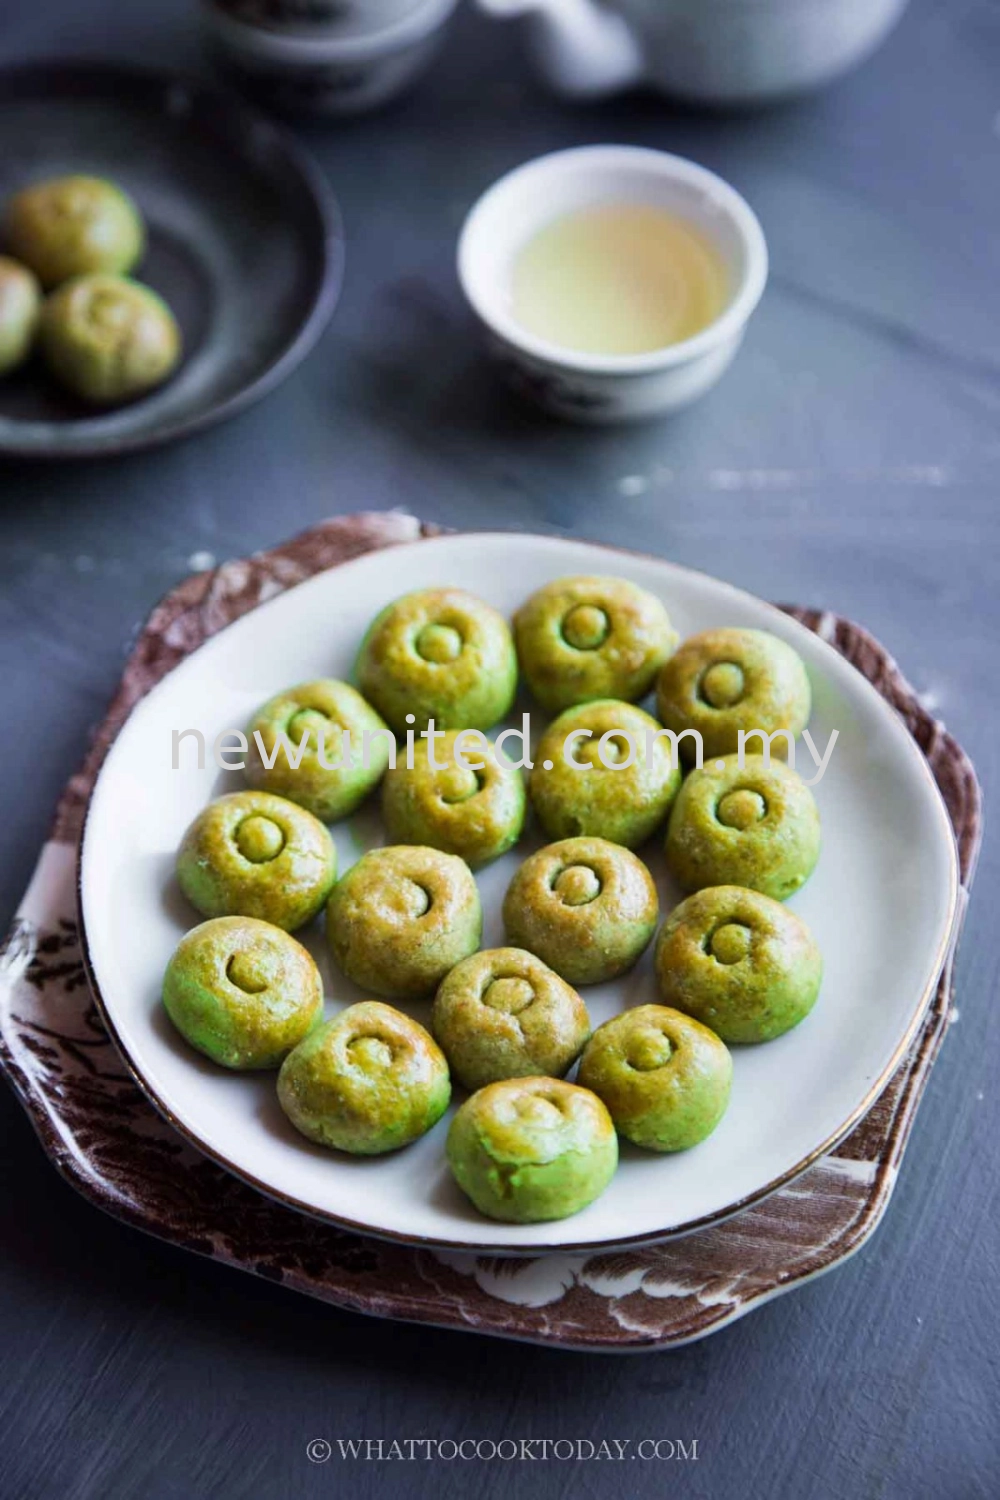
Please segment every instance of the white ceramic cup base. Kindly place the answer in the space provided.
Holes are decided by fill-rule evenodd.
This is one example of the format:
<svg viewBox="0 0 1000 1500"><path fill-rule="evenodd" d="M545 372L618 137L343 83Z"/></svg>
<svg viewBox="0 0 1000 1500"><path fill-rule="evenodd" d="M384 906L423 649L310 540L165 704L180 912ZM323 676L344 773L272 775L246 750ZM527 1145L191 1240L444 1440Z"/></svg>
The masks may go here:
<svg viewBox="0 0 1000 1500"><path fill-rule="evenodd" d="M291 113L300 112L333 117L359 114L381 107L408 88L419 76L437 51L458 0L415 0L399 8L398 14L383 7L367 15L368 29L359 24L358 14L346 14L342 24L306 31L293 28L282 30L252 25L229 14L208 0L201 1L211 52L227 74L268 107Z"/></svg>

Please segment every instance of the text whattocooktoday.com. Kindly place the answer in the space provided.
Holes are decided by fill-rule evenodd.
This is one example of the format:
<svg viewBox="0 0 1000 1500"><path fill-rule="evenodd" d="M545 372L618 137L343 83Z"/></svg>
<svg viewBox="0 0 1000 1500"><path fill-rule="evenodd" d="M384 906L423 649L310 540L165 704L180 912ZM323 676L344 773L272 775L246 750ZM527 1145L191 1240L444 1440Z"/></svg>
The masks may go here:
<svg viewBox="0 0 1000 1500"><path fill-rule="evenodd" d="M558 1438L506 1438L498 1440L471 1437L462 1439L436 1438L368 1439L364 1438L313 1439L306 1444L306 1457L316 1465L332 1461L391 1462L622 1462L630 1460L669 1462L693 1462L699 1459L698 1439L661 1438L623 1439Z"/></svg>
<svg viewBox="0 0 1000 1500"><path fill-rule="evenodd" d="M683 741L691 744L685 759L699 769L703 766L703 740L697 730L649 729L641 738L622 727L603 732L594 746L584 744L594 738L592 730L577 729L568 734L561 747L563 764L580 771L594 769L594 748L597 760L607 770L625 770L639 761L651 761L661 743L668 747L672 767L678 765ZM492 744L481 730L463 729L453 740L451 760L437 760L436 742L447 734L431 721L418 733L412 728L405 733L403 764L412 771L417 739L426 741L429 769L442 770L453 764L472 772L483 769L487 760L517 769L532 770L530 715L524 712L521 727L500 730ZM272 771L280 754L294 772L301 768L312 741L312 731L307 729L297 741L280 731L267 744L259 731L253 731L253 751L248 736L241 730L224 730L211 741L211 758L221 771L242 771L251 752L264 768ZM396 768L400 750L396 738L388 729L366 730L359 736L345 729L318 739L314 747L317 762L325 770L370 769L374 753L377 763ZM737 754L742 769L747 755L762 755L768 764L775 745L785 762L795 770L796 742L790 731L752 729L739 732ZM208 743L203 731L190 727L171 731L171 769L182 769L182 748L189 740L197 769L204 770ZM833 729L822 752L807 729L802 732L802 742L816 772L803 780L814 787L826 773L840 731ZM515 740L521 746L517 755L506 748ZM544 760L541 768L553 770L553 762ZM579 758L589 749L591 759Z"/></svg>

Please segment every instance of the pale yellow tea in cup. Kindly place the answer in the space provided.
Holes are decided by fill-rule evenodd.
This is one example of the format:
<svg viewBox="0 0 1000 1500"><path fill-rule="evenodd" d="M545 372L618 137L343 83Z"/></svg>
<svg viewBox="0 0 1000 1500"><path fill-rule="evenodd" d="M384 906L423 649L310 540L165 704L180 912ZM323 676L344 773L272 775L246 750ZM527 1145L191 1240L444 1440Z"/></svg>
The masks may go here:
<svg viewBox="0 0 1000 1500"><path fill-rule="evenodd" d="M518 323L528 332L565 349L601 355L633 355L651 352L690 338L717 319L730 297L729 279L723 258L709 237L691 221L656 206L620 202L587 208L563 215L534 235L517 255L512 269L511 310Z"/></svg>

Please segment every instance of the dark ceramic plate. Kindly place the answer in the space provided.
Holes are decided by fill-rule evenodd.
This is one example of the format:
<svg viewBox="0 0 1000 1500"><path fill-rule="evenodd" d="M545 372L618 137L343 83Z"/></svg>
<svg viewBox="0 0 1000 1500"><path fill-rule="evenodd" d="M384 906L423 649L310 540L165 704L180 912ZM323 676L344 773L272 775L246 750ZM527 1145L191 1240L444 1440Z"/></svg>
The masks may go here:
<svg viewBox="0 0 1000 1500"><path fill-rule="evenodd" d="M182 326L185 357L177 374L162 388L125 407L98 414L67 397L34 363L0 382L0 454L57 459L132 451L186 435L241 410L280 382L310 350L334 310L343 270L343 237L337 203L320 172L288 135L237 101L196 81L131 68L71 64L31 66L0 72L0 197L31 181L76 171L110 177L134 196L148 224L149 246L136 275L166 298Z"/></svg>

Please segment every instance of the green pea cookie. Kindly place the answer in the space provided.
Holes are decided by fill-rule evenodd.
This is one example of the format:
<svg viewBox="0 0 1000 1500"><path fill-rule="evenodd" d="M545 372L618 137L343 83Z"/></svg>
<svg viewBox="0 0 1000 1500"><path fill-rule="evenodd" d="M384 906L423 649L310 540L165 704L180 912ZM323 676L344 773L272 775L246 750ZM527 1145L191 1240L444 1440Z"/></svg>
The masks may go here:
<svg viewBox="0 0 1000 1500"><path fill-rule="evenodd" d="M510 943L533 953L570 984L597 984L620 975L635 964L651 940L658 920L658 899L654 882L644 864L629 850L599 838L574 838L548 845L525 861L510 883L503 903L503 918Z"/></svg>
<svg viewBox="0 0 1000 1500"><path fill-rule="evenodd" d="M701 736L704 761L740 750L739 733L757 730L770 735L780 730L770 753L787 758L789 740L798 737L808 721L811 708L811 690L804 663L793 649L771 633L756 629L724 628L704 632L687 639L663 667L657 686L657 714L664 726L677 734L680 756L689 762L696 759L696 741L684 731L695 731ZM763 751L763 743L759 735L746 742L747 751Z"/></svg>
<svg viewBox="0 0 1000 1500"><path fill-rule="evenodd" d="M688 898L669 915L658 940L654 962L663 1001L704 1023L728 1044L755 1043L771 1040L798 1024L811 1010L819 994L823 965L819 948L805 923L786 907L761 893L730 885L705 889Z"/></svg>
<svg viewBox="0 0 1000 1500"><path fill-rule="evenodd" d="M458 858L425 846L391 846L370 851L345 873L328 899L326 931L331 953L338 967L361 988L384 997L414 999L430 995L451 968L478 949L482 930L482 912L478 889L468 866Z"/></svg>
<svg viewBox="0 0 1000 1500"><path fill-rule="evenodd" d="M288 1056L278 1077L278 1098L285 1115L301 1134L320 1145L359 1155L377 1155L404 1147L427 1132L444 1115L450 1101L450 1083L447 1061L426 1029L393 1008L374 1000L352 1005L312 1033Z"/></svg>
<svg viewBox="0 0 1000 1500"><path fill-rule="evenodd" d="M2 221L2 237L12 255L29 267L48 290L73 277L95 272L125 274L134 268L144 251L145 235L142 220L133 201L112 183L96 177L76 175L40 182L18 192L9 201Z"/></svg>
<svg viewBox="0 0 1000 1500"><path fill-rule="evenodd" d="M660 725L640 708L618 700L601 700L565 710L549 727L536 750L530 780L531 803L546 834L552 839L594 835L633 849L653 833L665 817L680 785L681 774Z"/></svg>
<svg viewBox="0 0 1000 1500"><path fill-rule="evenodd" d="M598 1028L585 1049L578 1074L579 1085L594 1091L607 1106L618 1133L642 1148L664 1152L683 1151L698 1144L714 1131L728 1106L732 1076L732 1059L722 1040L707 1027L674 1009L651 1004L624 1011Z"/></svg>
<svg viewBox="0 0 1000 1500"><path fill-rule="evenodd" d="M215 918L194 928L180 941L165 971L162 994L164 1006L175 1027L193 1047L224 1067L237 1070L276 1068L322 1018L322 983L316 964L305 948L285 932L267 922L244 916Z"/></svg>
<svg viewBox="0 0 1000 1500"><path fill-rule="evenodd" d="M682 785L670 817L666 843L667 862L676 879L687 892L715 885L742 885L783 901L804 885L816 865L820 850L820 821L815 799L803 780L781 760L767 764L763 756L747 755L741 768L736 754L692 771Z"/></svg>
<svg viewBox="0 0 1000 1500"><path fill-rule="evenodd" d="M651 688L658 671L676 647L678 637L662 604L655 596L628 581L612 577L579 576L557 579L535 592L514 616L514 630L520 664L533 695L544 708L555 713L577 704L601 699L638 700Z"/></svg>
<svg viewBox="0 0 1000 1500"><path fill-rule="evenodd" d="M181 333L169 308L151 289L122 277L96 273L67 281L46 299L41 315L39 347L51 373L68 389L83 400L96 405L114 405L130 400L161 384L175 369L181 357Z"/></svg>
<svg viewBox="0 0 1000 1500"><path fill-rule="evenodd" d="M0 377L12 371L27 359L33 346L41 309L41 291L36 277L29 269L10 258L0 255Z"/></svg>
<svg viewBox="0 0 1000 1500"><path fill-rule="evenodd" d="M473 1094L457 1111L447 1137L447 1158L457 1184L484 1216L507 1222L528 1223L565 1218L582 1210L603 1192L615 1173L618 1157L617 1137L605 1105L590 1091L551 1078L535 1077L495 1082Z"/></svg>
<svg viewBox="0 0 1000 1500"><path fill-rule="evenodd" d="M326 828L308 812L289 801L266 792L250 791L224 795L204 809L187 829L178 852L176 868L180 888L195 907L206 916L235 915L258 918L292 932L313 918L325 904L336 877L336 849Z"/></svg>
<svg viewBox="0 0 1000 1500"><path fill-rule="evenodd" d="M517 842L523 827L526 805L524 782L520 771L497 759L495 747L479 731L459 730L435 736L434 758L440 769L431 768L429 741L419 739L413 744L412 768L400 758L383 780L382 811L387 832L394 842L429 846L462 857L473 869L499 857ZM459 750L465 765L459 763L455 750Z"/></svg>
<svg viewBox="0 0 1000 1500"><path fill-rule="evenodd" d="M431 1028L447 1057L453 1073L470 1092L503 1078L544 1075L562 1078L579 1055L591 1032L587 1009L578 993L534 955L514 947L478 952L455 966L440 984L432 1009Z"/></svg>
<svg viewBox="0 0 1000 1500"><path fill-rule="evenodd" d="M516 692L517 660L508 625L500 614L475 596L455 587L411 592L388 606L373 621L362 643L355 671L362 692L400 736L410 728L421 731L432 717L438 729L489 729L509 712Z"/></svg>
<svg viewBox="0 0 1000 1500"><path fill-rule="evenodd" d="M328 824L350 815L379 783L389 763L393 736L381 718L352 686L336 680L322 679L290 688L270 699L256 714L247 732L250 743L245 772L250 785L287 797Z"/></svg>

